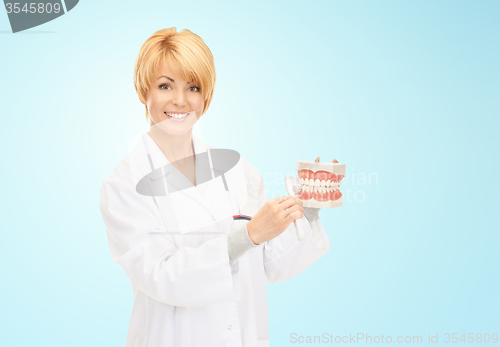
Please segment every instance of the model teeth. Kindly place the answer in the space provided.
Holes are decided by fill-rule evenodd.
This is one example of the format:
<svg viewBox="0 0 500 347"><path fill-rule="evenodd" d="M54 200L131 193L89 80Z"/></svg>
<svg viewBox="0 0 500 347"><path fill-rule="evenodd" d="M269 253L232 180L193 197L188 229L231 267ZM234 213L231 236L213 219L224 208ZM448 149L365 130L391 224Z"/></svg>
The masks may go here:
<svg viewBox="0 0 500 347"><path fill-rule="evenodd" d="M309 186L305 185L301 187L301 191L304 192L324 192L322 193L334 191L339 189L339 187L321 187Z"/></svg>
<svg viewBox="0 0 500 347"><path fill-rule="evenodd" d="M164 113L173 118L180 119L186 117L189 113L178 114L176 113L168 113L166 112Z"/></svg>
<svg viewBox="0 0 500 347"><path fill-rule="evenodd" d="M340 185L340 182L338 182L327 180L328 181L323 180L319 181L318 179L314 180L315 179L302 179L301 177L300 181L301 187L305 187L314 188L314 187L319 188L319 187L324 188L328 188L339 189Z"/></svg>

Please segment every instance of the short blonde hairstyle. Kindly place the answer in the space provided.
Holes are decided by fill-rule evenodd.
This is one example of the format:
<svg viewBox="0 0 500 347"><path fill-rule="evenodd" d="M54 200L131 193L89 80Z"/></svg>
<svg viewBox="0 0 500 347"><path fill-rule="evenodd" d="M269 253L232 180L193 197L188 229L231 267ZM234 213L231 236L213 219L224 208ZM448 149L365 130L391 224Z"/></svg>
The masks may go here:
<svg viewBox="0 0 500 347"><path fill-rule="evenodd" d="M156 32L144 42L136 59L135 63L133 80L136 91L141 101L146 103L148 92L155 81L159 67L167 65L177 74L186 80L191 81L199 85L205 102L203 112L204 114L212 101L216 78L214 59L210 50L201 38L186 28L177 33L175 26L171 28L163 29ZM146 104L146 118L149 123L149 116Z"/></svg>

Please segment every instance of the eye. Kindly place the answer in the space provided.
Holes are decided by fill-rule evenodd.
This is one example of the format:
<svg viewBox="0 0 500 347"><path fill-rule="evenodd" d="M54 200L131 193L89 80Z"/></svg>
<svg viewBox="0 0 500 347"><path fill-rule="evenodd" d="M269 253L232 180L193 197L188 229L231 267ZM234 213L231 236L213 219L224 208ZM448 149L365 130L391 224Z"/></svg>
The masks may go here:
<svg viewBox="0 0 500 347"><path fill-rule="evenodd" d="M192 86L191 88L190 86L190 90L192 88L196 88L195 92L200 92L200 87L196 86Z"/></svg>
<svg viewBox="0 0 500 347"><path fill-rule="evenodd" d="M159 87L159 88L164 90L163 86L164 87L171 87L167 84L161 84Z"/></svg>

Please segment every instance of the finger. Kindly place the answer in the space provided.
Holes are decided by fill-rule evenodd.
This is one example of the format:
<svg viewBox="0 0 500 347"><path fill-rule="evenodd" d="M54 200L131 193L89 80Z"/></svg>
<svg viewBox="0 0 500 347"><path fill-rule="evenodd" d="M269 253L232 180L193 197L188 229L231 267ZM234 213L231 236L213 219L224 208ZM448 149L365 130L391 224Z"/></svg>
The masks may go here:
<svg viewBox="0 0 500 347"><path fill-rule="evenodd" d="M304 210L298 205L294 205L290 207L287 211L296 212L301 212Z"/></svg>
<svg viewBox="0 0 500 347"><path fill-rule="evenodd" d="M271 200L275 202L280 203L283 201L287 200L289 198L286 196L282 196L272 199Z"/></svg>
<svg viewBox="0 0 500 347"><path fill-rule="evenodd" d="M335 158L334 160L333 158L332 163L338 163L338 162Z"/></svg>
<svg viewBox="0 0 500 347"><path fill-rule="evenodd" d="M299 203L299 200L297 196L291 196L287 198L287 199L280 202L279 205L280 208L285 209L289 208L294 205Z"/></svg>
<svg viewBox="0 0 500 347"><path fill-rule="evenodd" d="M290 213L294 213L297 212L302 213L302 209L297 205L293 205L289 208L283 211L282 215L283 215L285 219Z"/></svg>
<svg viewBox="0 0 500 347"><path fill-rule="evenodd" d="M320 162L320 157L318 157L315 159L315 163L316 161L317 163Z"/></svg>
<svg viewBox="0 0 500 347"><path fill-rule="evenodd" d="M302 200L298 199L297 198L297 202L293 205L299 206L301 210L302 208L303 210L303 204Z"/></svg>
<svg viewBox="0 0 500 347"><path fill-rule="evenodd" d="M291 209L286 212L291 212L286 215L285 220L288 219L292 221L294 221L302 218L303 217L303 213L299 211L293 211L293 209Z"/></svg>

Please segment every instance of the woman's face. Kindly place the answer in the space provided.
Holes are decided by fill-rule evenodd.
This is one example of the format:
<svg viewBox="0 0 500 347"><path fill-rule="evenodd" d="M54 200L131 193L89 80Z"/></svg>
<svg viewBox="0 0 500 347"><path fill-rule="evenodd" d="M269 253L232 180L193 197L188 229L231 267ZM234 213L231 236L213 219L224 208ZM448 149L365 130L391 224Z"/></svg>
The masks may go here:
<svg viewBox="0 0 500 347"><path fill-rule="evenodd" d="M150 126L154 125L159 127L164 131L172 135L182 135L190 131L201 115L204 107L204 99L199 86L183 79L171 71L167 65L158 71L156 79L148 93L146 104L150 115ZM186 113L190 113L186 117L179 119L172 118L166 113L176 113L180 116L184 116Z"/></svg>

